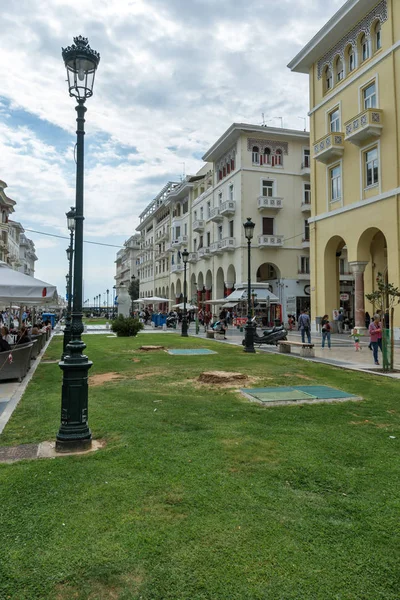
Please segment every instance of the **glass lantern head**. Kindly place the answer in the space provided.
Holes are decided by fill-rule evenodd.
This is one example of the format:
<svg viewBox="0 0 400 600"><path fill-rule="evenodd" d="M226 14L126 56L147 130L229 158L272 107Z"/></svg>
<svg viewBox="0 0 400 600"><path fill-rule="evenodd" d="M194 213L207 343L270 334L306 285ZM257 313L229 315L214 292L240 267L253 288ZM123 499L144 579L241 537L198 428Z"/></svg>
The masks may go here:
<svg viewBox="0 0 400 600"><path fill-rule="evenodd" d="M91 48L88 42L88 39L82 36L73 37L74 44L62 49L62 55L67 71L69 93L71 97L76 97L78 101L84 102L85 100L93 95L93 89L95 73L100 60L100 54Z"/></svg>
<svg viewBox="0 0 400 600"><path fill-rule="evenodd" d="M251 240L253 237L255 225L256 224L252 222L251 218L247 218L247 220L244 224L245 233L245 237L249 240Z"/></svg>

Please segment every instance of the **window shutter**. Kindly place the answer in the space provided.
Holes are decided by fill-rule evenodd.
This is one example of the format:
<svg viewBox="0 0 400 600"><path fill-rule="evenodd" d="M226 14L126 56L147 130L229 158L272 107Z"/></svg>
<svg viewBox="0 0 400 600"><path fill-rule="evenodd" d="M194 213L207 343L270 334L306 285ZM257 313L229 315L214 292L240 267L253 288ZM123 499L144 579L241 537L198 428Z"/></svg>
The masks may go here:
<svg viewBox="0 0 400 600"><path fill-rule="evenodd" d="M260 165L264 164L263 163L263 157L260 153Z"/></svg>
<svg viewBox="0 0 400 600"><path fill-rule="evenodd" d="M276 158L275 156L272 156L272 167L273 167L275 166Z"/></svg>

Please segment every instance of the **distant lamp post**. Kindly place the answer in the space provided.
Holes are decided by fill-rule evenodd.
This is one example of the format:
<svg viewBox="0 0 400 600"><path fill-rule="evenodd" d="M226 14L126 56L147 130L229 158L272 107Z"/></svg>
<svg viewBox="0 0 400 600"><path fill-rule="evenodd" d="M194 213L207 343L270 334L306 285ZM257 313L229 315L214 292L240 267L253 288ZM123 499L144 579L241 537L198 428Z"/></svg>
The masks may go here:
<svg viewBox="0 0 400 600"><path fill-rule="evenodd" d="M64 360L67 353L67 346L71 339L71 317L72 295L72 284L73 278L72 274L74 249L73 248L75 225L75 207L71 207L71 210L66 213L67 221L67 226L70 232L70 244L66 251L69 265L69 271L66 277L67 281L67 309L64 332L63 345L63 350L61 360Z"/></svg>
<svg viewBox="0 0 400 600"><path fill-rule="evenodd" d="M116 295L116 285L114 285L113 288L113 310L112 315L113 313L113 320L115 317L115 311Z"/></svg>
<svg viewBox="0 0 400 600"><path fill-rule="evenodd" d="M251 297L251 241L253 237L255 225L249 217L244 224L245 236L247 238L248 250L248 285L247 298L248 308L247 323L245 327L244 352L255 353L254 342L254 326L252 322Z"/></svg>
<svg viewBox="0 0 400 600"><path fill-rule="evenodd" d="M181 336L184 337L188 337L188 331L187 312L186 308L187 292L187 265L189 254L186 248L181 254L182 259L184 266L184 299L183 297L184 302L183 315L182 321Z"/></svg>
<svg viewBox="0 0 400 600"><path fill-rule="evenodd" d="M67 72L69 95L76 98L77 104L75 108L77 113L76 176L75 225L74 269L73 286L73 300L71 334L71 340L66 348L67 354L60 364L63 374L61 417L61 425L56 437L56 451L63 452L81 450L91 448L92 436L88 423L88 372L92 364L83 353L86 347L81 338L84 328L82 319L83 273L83 231L84 209L84 144L85 100L92 96L95 74L100 58L99 53L89 47L87 38L80 36L74 38L74 44L62 49L62 55Z"/></svg>
<svg viewBox="0 0 400 600"><path fill-rule="evenodd" d="M107 309L106 307L107 313L107 318L109 318L109 314L108 316L109 310L109 289L106 290L107 298Z"/></svg>

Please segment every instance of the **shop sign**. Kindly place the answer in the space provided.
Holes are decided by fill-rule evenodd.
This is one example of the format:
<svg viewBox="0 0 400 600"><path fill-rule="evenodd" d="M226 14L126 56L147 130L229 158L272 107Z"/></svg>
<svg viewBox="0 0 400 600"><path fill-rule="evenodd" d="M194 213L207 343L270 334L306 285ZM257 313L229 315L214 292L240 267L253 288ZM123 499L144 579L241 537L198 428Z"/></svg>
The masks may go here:
<svg viewBox="0 0 400 600"><path fill-rule="evenodd" d="M349 294L345 293L341 293L343 294L340 294L340 301L348 301L349 299Z"/></svg>

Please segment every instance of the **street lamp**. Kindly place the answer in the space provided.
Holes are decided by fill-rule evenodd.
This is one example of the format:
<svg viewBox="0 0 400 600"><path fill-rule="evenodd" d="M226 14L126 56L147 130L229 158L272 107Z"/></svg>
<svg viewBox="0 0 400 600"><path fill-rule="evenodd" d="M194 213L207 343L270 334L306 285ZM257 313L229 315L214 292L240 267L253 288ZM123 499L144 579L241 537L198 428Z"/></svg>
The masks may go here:
<svg viewBox="0 0 400 600"><path fill-rule="evenodd" d="M247 238L248 250L248 287L247 298L248 308L247 323L245 327L244 352L255 353L254 342L254 327L252 322L251 299L251 241L253 237L255 225L252 221L251 218L247 218L246 224L244 222L245 237Z"/></svg>
<svg viewBox="0 0 400 600"><path fill-rule="evenodd" d="M77 113L76 172L75 231L72 323L71 326L71 339L66 349L67 353L60 365L63 372L61 416L61 425L56 437L56 449L59 453L91 448L92 436L88 423L88 372L93 363L82 353L87 348L81 338L84 328L82 320L83 266L83 231L84 209L84 144L85 100L92 96L95 74L100 58L99 53L89 47L87 38L79 36L74 38L74 44L62 49L62 55L67 72L69 95L78 101L75 109Z"/></svg>
<svg viewBox="0 0 400 600"><path fill-rule="evenodd" d="M109 318L109 313L108 315L109 311L109 289L106 290L107 298L107 318Z"/></svg>
<svg viewBox="0 0 400 600"><path fill-rule="evenodd" d="M74 249L73 248L75 225L75 207L71 207L70 211L66 212L67 222L67 226L70 232L70 244L66 251L69 264L69 271L67 277L67 297L68 301L63 340L63 350L61 360L63 360L67 354L67 346L71 339L71 316L72 294L72 284L73 278L72 274Z"/></svg>
<svg viewBox="0 0 400 600"><path fill-rule="evenodd" d="M187 290L186 291L187 284L187 280L186 275L187 265L189 254L186 248L181 254L182 259L184 266L184 305L182 322L181 335L183 337L188 337L188 333L187 312L186 308Z"/></svg>
<svg viewBox="0 0 400 600"><path fill-rule="evenodd" d="M115 307L116 291L116 285L114 285L113 288L113 319L115 318Z"/></svg>

